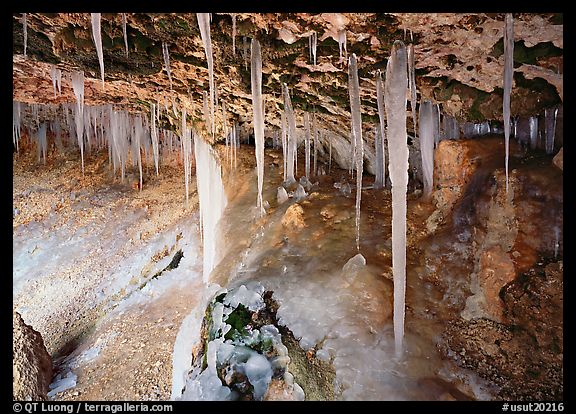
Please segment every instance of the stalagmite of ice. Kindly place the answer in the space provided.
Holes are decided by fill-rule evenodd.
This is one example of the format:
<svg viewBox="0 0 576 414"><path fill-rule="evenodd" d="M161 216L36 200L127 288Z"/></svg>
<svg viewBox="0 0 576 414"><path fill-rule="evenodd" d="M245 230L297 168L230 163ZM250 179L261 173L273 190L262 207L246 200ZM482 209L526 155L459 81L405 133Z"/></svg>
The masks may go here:
<svg viewBox="0 0 576 414"><path fill-rule="evenodd" d="M221 176L221 168L218 164L212 152L211 146L198 136L194 136L194 152L196 163L197 190L199 199L202 228L203 250L203 279L205 283L208 282L209 275L218 263L219 259L217 255L217 226L225 208L227 203Z"/></svg>
<svg viewBox="0 0 576 414"><path fill-rule="evenodd" d="M21 134L21 103L17 101L13 101L13 144L17 152L19 151L19 142Z"/></svg>
<svg viewBox="0 0 576 414"><path fill-rule="evenodd" d="M232 13L232 29L233 47L233 53L235 56L236 52L236 13Z"/></svg>
<svg viewBox="0 0 576 414"><path fill-rule="evenodd" d="M514 70L513 65L514 36L513 23L513 17L511 13L507 13L505 17L504 36L504 56L503 107L503 115L505 142L505 164L506 186L506 192L508 192L508 171L509 149L510 123L510 99L512 87L513 74Z"/></svg>
<svg viewBox="0 0 576 414"><path fill-rule="evenodd" d="M379 142L377 150L377 154L381 154L381 161L377 162L377 181L383 188L386 184L386 147L385 140L386 136L385 129L385 118L384 95L381 71L378 69L376 85L377 101L379 120Z"/></svg>
<svg viewBox="0 0 576 414"><path fill-rule="evenodd" d="M300 200L305 198L308 195L305 190L302 184L298 183L297 186L297 187L293 195L293 198L297 199L295 200Z"/></svg>
<svg viewBox="0 0 576 414"><path fill-rule="evenodd" d="M435 125L435 115L434 106L429 100L425 100L420 104L419 119L419 134L421 142L421 153L424 185L423 196L426 199L430 197L433 186L434 149L434 139L435 135L434 131Z"/></svg>
<svg viewBox="0 0 576 414"><path fill-rule="evenodd" d="M151 117L150 128L153 153L154 163L155 165L156 175L159 175L159 143L158 130L156 126L156 116L155 105L153 102L151 105Z"/></svg>
<svg viewBox="0 0 576 414"><path fill-rule="evenodd" d="M283 186L279 186L277 190L277 202L279 205L283 203L288 200L289 197L286 190Z"/></svg>
<svg viewBox="0 0 576 414"><path fill-rule="evenodd" d="M352 123L352 130L355 146L355 165L357 177L356 202L356 216L355 220L356 230L356 247L359 252L360 234L360 209L363 171L363 160L364 156L363 145L360 96L356 54L352 54L349 61L348 74L349 92Z"/></svg>
<svg viewBox="0 0 576 414"><path fill-rule="evenodd" d="M208 13L197 13L197 18L200 30L202 40L208 65L209 78L210 98L211 129L213 137L215 132L214 117L215 95L214 73L213 58L212 46L210 32L210 17Z"/></svg>
<svg viewBox="0 0 576 414"><path fill-rule="evenodd" d="M284 105L284 109L288 125L287 134L287 176L285 181L288 183L294 183L296 180L294 176L294 170L296 147L296 125L294 113L287 85L285 82L283 85Z"/></svg>
<svg viewBox="0 0 576 414"><path fill-rule="evenodd" d="M346 35L346 31L345 29L338 31L338 35L339 55L339 63L343 63L343 57L342 50L344 49L345 54L345 58L347 61L347 56Z"/></svg>
<svg viewBox="0 0 576 414"><path fill-rule="evenodd" d="M103 53L101 31L101 13L91 13L92 29L92 35L93 39L96 49L99 62L100 69L101 75L102 87L104 87L104 68Z"/></svg>
<svg viewBox="0 0 576 414"><path fill-rule="evenodd" d="M77 138L81 153L81 159L82 173L84 173L84 148L83 135L84 127L83 122L84 100L84 73L81 71L77 72L73 72L71 76L72 84L75 97L77 103L75 107L75 118L76 132Z"/></svg>
<svg viewBox="0 0 576 414"><path fill-rule="evenodd" d="M305 177L308 178L310 177L310 138L311 134L310 127L310 114L306 111L304 115L305 137Z"/></svg>
<svg viewBox="0 0 576 414"><path fill-rule="evenodd" d="M126 58L128 58L128 45L127 30L126 13L122 13L122 22L123 32L125 47Z"/></svg>
<svg viewBox="0 0 576 414"><path fill-rule="evenodd" d="M545 109L545 149L547 154L552 154L554 151L554 145L556 125L556 121L558 109L557 107L555 108L549 108Z"/></svg>
<svg viewBox="0 0 576 414"><path fill-rule="evenodd" d="M400 41L395 41L387 65L385 87L385 105L387 120L387 131L389 158L389 172L392 185L392 255L394 290L394 306L393 319L396 355L400 358L403 348L406 275L406 213L407 209L406 198L408 179L408 155L406 121L407 60L406 46Z"/></svg>
<svg viewBox="0 0 576 414"><path fill-rule="evenodd" d="M251 47L251 85L252 95L253 117L253 122L255 141L255 149L257 166L258 184L258 191L257 206L261 215L265 214L262 197L264 170L264 112L262 94L262 62L260 44L258 40L252 38Z"/></svg>
<svg viewBox="0 0 576 414"><path fill-rule="evenodd" d="M23 29L23 35L24 39L23 41L24 47L24 57L28 56L27 55L27 13L23 13L22 19Z"/></svg>
<svg viewBox="0 0 576 414"><path fill-rule="evenodd" d="M170 90L172 90L172 84L171 71L169 53L168 46L166 42L162 42L162 48L163 56L165 67L169 80Z"/></svg>

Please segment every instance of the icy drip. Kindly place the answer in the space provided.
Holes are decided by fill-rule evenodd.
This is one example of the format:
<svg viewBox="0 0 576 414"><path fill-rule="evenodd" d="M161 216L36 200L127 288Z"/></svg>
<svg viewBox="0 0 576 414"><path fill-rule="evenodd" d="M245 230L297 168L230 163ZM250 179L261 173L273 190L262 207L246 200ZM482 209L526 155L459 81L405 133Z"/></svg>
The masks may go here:
<svg viewBox="0 0 576 414"><path fill-rule="evenodd" d="M408 156L406 120L407 62L407 55L405 45L400 41L396 41L392 47L390 59L387 64L385 87L385 106L387 118L387 132L389 156L389 172L392 185L392 253L394 292L394 308L393 317L396 355L400 357L403 350L406 275L406 197L408 178Z"/></svg>
<svg viewBox="0 0 576 414"><path fill-rule="evenodd" d="M417 100L417 94L415 76L415 61L414 48L413 44L409 44L407 48L408 64L408 74L410 93L410 100L414 129L414 134L416 138L417 124L416 110Z"/></svg>
<svg viewBox="0 0 576 414"><path fill-rule="evenodd" d="M441 133L440 130L440 109L439 104L435 104L437 105L434 105L434 146L437 147L440 140Z"/></svg>
<svg viewBox="0 0 576 414"><path fill-rule="evenodd" d="M317 131L316 126L316 118L313 114L312 128L313 140L314 147L313 158L313 175L317 175L318 174L317 165L317 157L318 141L318 137L319 131Z"/></svg>
<svg viewBox="0 0 576 414"><path fill-rule="evenodd" d="M281 126L282 130L281 131L282 146L283 156L283 180L286 181L287 173L287 127L286 116L284 112L282 112L281 117Z"/></svg>
<svg viewBox="0 0 576 414"><path fill-rule="evenodd" d="M61 92L61 72L55 65L51 65L51 77L53 85L54 95L55 98L57 95L57 90Z"/></svg>
<svg viewBox="0 0 576 414"><path fill-rule="evenodd" d="M38 161L40 161L42 155L42 158L45 165L46 163L47 142L46 131L46 124L42 123L39 128L37 134L37 149Z"/></svg>
<svg viewBox="0 0 576 414"><path fill-rule="evenodd" d="M432 191L433 179L434 156L435 118L434 106L429 100L425 100L420 104L419 117L419 134L421 142L421 153L424 185L423 196L426 199L430 197Z"/></svg>
<svg viewBox="0 0 576 414"><path fill-rule="evenodd" d="M308 112L304 113L305 135L305 175L307 179L309 179L310 173L310 137L311 133L310 128L310 117Z"/></svg>
<svg viewBox="0 0 576 414"><path fill-rule="evenodd" d="M203 113L206 130L208 134L212 133L211 127L211 123L209 115L208 94L206 91L203 91Z"/></svg>
<svg viewBox="0 0 576 414"><path fill-rule="evenodd" d="M15 146L17 153L19 150L19 142L21 134L21 103L13 100L13 145Z"/></svg>
<svg viewBox="0 0 576 414"><path fill-rule="evenodd" d="M381 159L377 163L377 174L376 181L380 187L384 187L386 183L386 164L385 139L386 135L385 130L385 120L384 97L382 78L380 70L379 69L377 76L376 87L379 122L379 142L377 152L381 154Z"/></svg>
<svg viewBox="0 0 576 414"><path fill-rule="evenodd" d="M545 149L547 154L552 154L554 151L554 145L556 124L556 120L557 116L558 108L546 108L545 111Z"/></svg>
<svg viewBox="0 0 576 414"><path fill-rule="evenodd" d="M347 59L346 38L346 30L342 30L338 32L338 36L339 54L339 63L343 63L343 57L342 50L344 49L345 54L345 58Z"/></svg>
<svg viewBox="0 0 576 414"><path fill-rule="evenodd" d="M135 120L134 131L135 145L134 149L137 155L137 160L139 171L139 190L141 191L143 186L142 177L142 160L141 155L140 148L144 139L145 131L142 122L142 118L138 115Z"/></svg>
<svg viewBox="0 0 576 414"><path fill-rule="evenodd" d="M374 128L375 156L376 154L376 172L375 177L374 188L377 189L382 188L384 185L383 173L384 169L383 153L382 144L382 140L379 126Z"/></svg>
<svg viewBox="0 0 576 414"><path fill-rule="evenodd" d="M195 136L194 143L194 152L196 163L196 168L197 188L199 200L202 229L203 249L203 279L206 284L210 274L218 262L216 243L217 225L226 206L227 202L221 177L221 168L218 164L212 152L211 146L198 136Z"/></svg>
<svg viewBox="0 0 576 414"><path fill-rule="evenodd" d="M233 53L235 56L236 52L236 15L234 12L232 15L232 29L233 47Z"/></svg>
<svg viewBox="0 0 576 414"><path fill-rule="evenodd" d="M296 180L294 176L295 153L296 147L296 125L294 113L287 85L284 82L283 86L284 104L284 110L286 117L288 126L287 131L287 158L286 183L294 183Z"/></svg>
<svg viewBox="0 0 576 414"><path fill-rule="evenodd" d="M213 138L215 133L214 120L215 89L214 80L213 57L211 38L210 35L210 17L208 13L197 13L197 18L200 30L202 40L208 65L209 77L210 99L211 128Z"/></svg>
<svg viewBox="0 0 576 414"><path fill-rule="evenodd" d="M76 134L81 153L81 161L82 173L84 173L84 153L83 132L84 128L83 123L84 99L84 74L81 70L80 72L73 72L71 76L72 83L74 94L76 98L75 117Z"/></svg>
<svg viewBox="0 0 576 414"><path fill-rule="evenodd" d="M314 64L312 65L316 66L317 44L317 33L314 31L310 34L309 39L309 43L310 61Z"/></svg>
<svg viewBox="0 0 576 414"><path fill-rule="evenodd" d="M92 33L93 39L96 49L100 67L102 86L104 89L104 68L103 53L101 31L101 13L91 13L92 29Z"/></svg>
<svg viewBox="0 0 576 414"><path fill-rule="evenodd" d="M123 32L125 47L126 58L128 58L128 45L127 30L126 13L122 13L122 22Z"/></svg>
<svg viewBox="0 0 576 414"><path fill-rule="evenodd" d="M166 42L162 42L162 48L163 56L165 67L169 80L170 90L172 90L172 84L171 71L169 53L168 46Z"/></svg>
<svg viewBox="0 0 576 414"><path fill-rule="evenodd" d="M349 61L349 68L348 72L349 78L349 89L350 103L352 122L352 130L355 146L355 165L357 178L356 201L356 217L355 221L356 229L356 247L359 252L360 232L360 209L363 171L363 159L364 155L363 150L362 127L361 118L361 109L359 85L359 81L357 67L356 55L352 54Z"/></svg>
<svg viewBox="0 0 576 414"><path fill-rule="evenodd" d="M24 57L28 56L27 55L27 13L23 13L22 19L23 29L23 35L24 39L23 41L24 47Z"/></svg>
<svg viewBox="0 0 576 414"><path fill-rule="evenodd" d="M189 183L191 175L191 131L186 125L186 110L185 107L182 111L181 141L182 145L184 169L185 175L185 190L186 208L188 208L189 196Z"/></svg>
<svg viewBox="0 0 576 414"><path fill-rule="evenodd" d="M159 143L158 130L156 126L156 117L155 104L152 103L150 108L151 112L151 120L150 125L152 146L153 152L154 163L155 165L156 175L159 175Z"/></svg>
<svg viewBox="0 0 576 414"><path fill-rule="evenodd" d="M513 25L513 17L511 13L507 13L505 17L504 38L504 57L503 106L503 114L505 142L505 164L506 186L506 192L508 192L508 171L509 149L510 123L510 99L512 87L513 74L514 70L513 65L514 36Z"/></svg>
<svg viewBox="0 0 576 414"><path fill-rule="evenodd" d="M255 149L257 166L258 184L258 190L257 207L261 215L266 214L263 205L262 195L264 172L264 112L262 94L262 62L260 44L258 40L252 38L251 47L251 85L252 95L253 117L253 122L255 141Z"/></svg>
<svg viewBox="0 0 576 414"><path fill-rule="evenodd" d="M538 118L534 116L529 118L529 125L530 145L531 149L535 150L537 146L538 134Z"/></svg>

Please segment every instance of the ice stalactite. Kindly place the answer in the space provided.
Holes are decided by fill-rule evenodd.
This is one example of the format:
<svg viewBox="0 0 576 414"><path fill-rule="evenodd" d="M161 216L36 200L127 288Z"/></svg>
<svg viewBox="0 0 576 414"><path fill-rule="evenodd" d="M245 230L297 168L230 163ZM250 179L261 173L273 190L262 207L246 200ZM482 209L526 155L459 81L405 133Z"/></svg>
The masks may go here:
<svg viewBox="0 0 576 414"><path fill-rule="evenodd" d="M314 149L313 156L313 174L315 177L318 173L317 166L317 161L318 139L318 135L319 131L316 128L316 119L315 115L313 115L312 128L312 133Z"/></svg>
<svg viewBox="0 0 576 414"><path fill-rule="evenodd" d="M443 115L443 127L444 139L452 140L456 140L460 138L460 129L459 124L456 118L450 115Z"/></svg>
<svg viewBox="0 0 576 414"><path fill-rule="evenodd" d="M377 174L374 186L377 188L385 187L386 183L386 146L385 119L384 96L384 90L381 71L378 69L376 85L377 103L379 119L379 135L377 154L381 153L381 160L377 160Z"/></svg>
<svg viewBox="0 0 576 414"><path fill-rule="evenodd" d="M356 217L355 221L356 229L356 247L359 252L360 236L360 209L362 185L363 167L363 160L364 156L363 147L361 109L359 82L357 66L357 59L355 54L352 54L349 61L348 74L349 92L352 123L352 129L355 145L355 159L354 157L357 178L356 201Z"/></svg>
<svg viewBox="0 0 576 414"><path fill-rule="evenodd" d="M189 183L191 176L191 130L187 128L186 121L186 111L185 107L182 111L181 141L182 142L183 158L185 177L185 189L186 209L189 205Z"/></svg>
<svg viewBox="0 0 576 414"><path fill-rule="evenodd" d="M257 207L261 215L265 215L262 196L264 172L264 112L262 92L262 63L260 43L257 39L252 39L251 46L251 85L253 113L253 122L255 141L255 149L257 166L258 184L258 190Z"/></svg>
<svg viewBox="0 0 576 414"><path fill-rule="evenodd" d="M329 174L331 173L332 155L332 140L331 136L328 137L329 143Z"/></svg>
<svg viewBox="0 0 576 414"><path fill-rule="evenodd" d="M317 45L317 34L314 30L309 36L309 44L310 60L313 65L316 66Z"/></svg>
<svg viewBox="0 0 576 414"><path fill-rule="evenodd" d="M21 103L13 100L13 144L17 152L19 152L19 142L21 134Z"/></svg>
<svg viewBox="0 0 576 414"><path fill-rule="evenodd" d="M103 53L101 31L101 13L91 13L92 29L92 35L93 39L96 49L100 67L102 86L104 89L104 68Z"/></svg>
<svg viewBox="0 0 576 414"><path fill-rule="evenodd" d="M403 351L406 275L406 221L407 203L406 198L408 179L408 156L406 118L407 63L407 54L405 44L399 40L394 42L387 65L385 87L385 105L387 120L387 133L389 157L389 173L392 186L392 254L394 293L394 307L393 318L396 356L400 357Z"/></svg>
<svg viewBox="0 0 576 414"><path fill-rule="evenodd" d="M383 176L384 170L385 172L384 166L382 140L382 138L379 126L374 127L375 157L376 155L376 168L374 186L375 189L379 189L384 187L385 180Z"/></svg>
<svg viewBox="0 0 576 414"><path fill-rule="evenodd" d="M243 51L242 55L244 60L245 69L247 70L248 66L249 54L249 45L247 37L243 37Z"/></svg>
<svg viewBox="0 0 576 414"><path fill-rule="evenodd" d="M556 125L556 121L558 109L557 107L555 108L549 108L545 109L545 146L546 154L552 154L554 151L554 145Z"/></svg>
<svg viewBox="0 0 576 414"><path fill-rule="evenodd" d="M440 140L441 135L440 126L441 125L440 120L440 108L439 104L435 104L434 107L434 144L435 148L437 147Z"/></svg>
<svg viewBox="0 0 576 414"><path fill-rule="evenodd" d="M282 111L281 118L281 124L282 132L281 137L282 141L283 161L283 180L286 181L287 175L287 127L286 114Z"/></svg>
<svg viewBox="0 0 576 414"><path fill-rule="evenodd" d="M125 50L126 58L128 58L128 45L127 28L126 13L122 13L122 23L124 40L125 46Z"/></svg>
<svg viewBox="0 0 576 414"><path fill-rule="evenodd" d="M23 29L23 33L24 41L23 39L24 51L24 57L28 56L27 55L27 13L23 13L22 18Z"/></svg>
<svg viewBox="0 0 576 414"><path fill-rule="evenodd" d="M206 91L203 91L203 113L205 125L206 130L208 134L212 134L212 130L211 126L212 126L209 113L208 94Z"/></svg>
<svg viewBox="0 0 576 414"><path fill-rule="evenodd" d="M227 201L221 176L221 167L217 162L212 150L211 146L198 136L194 136L194 152L196 163L196 170L197 188L199 200L202 231L203 249L203 281L208 283L209 275L218 263L219 259L217 255L217 226L226 206Z"/></svg>
<svg viewBox="0 0 576 414"><path fill-rule="evenodd" d="M43 123L41 123L39 128L37 132L37 143L38 163L40 160L42 155L43 163L46 164L47 141L46 130L46 125L43 121Z"/></svg>
<svg viewBox="0 0 576 414"><path fill-rule="evenodd" d="M288 88L286 82L283 85L284 110L286 117L288 126L287 131L287 160L286 164L287 168L285 181L289 184L296 182L294 175L294 171L296 147L296 142L297 138L296 133L296 125L294 112L291 101Z"/></svg>
<svg viewBox="0 0 576 414"><path fill-rule="evenodd" d="M422 175L422 167L420 163L420 158L419 153L421 152L420 139L418 135L417 118L417 114L416 110L417 104L417 94L415 72L415 56L413 44L409 44L407 47L408 71L409 95L413 125L413 135L412 144L409 150L410 166L415 177L423 180Z"/></svg>
<svg viewBox="0 0 576 414"><path fill-rule="evenodd" d="M58 90L60 95L61 93L61 71L55 65L51 65L51 77L53 85L54 95L55 98L57 95Z"/></svg>
<svg viewBox="0 0 576 414"><path fill-rule="evenodd" d="M530 145L531 149L535 150L537 146L538 136L538 117L534 116L533 116L529 118L529 125Z"/></svg>
<svg viewBox="0 0 576 414"><path fill-rule="evenodd" d="M156 116L155 104L152 103L150 108L151 112L151 117L150 128L152 145L154 162L155 165L156 175L159 175L159 143L158 130L156 126Z"/></svg>
<svg viewBox="0 0 576 414"><path fill-rule="evenodd" d="M232 31L233 49L233 53L235 56L236 52L236 13L232 13Z"/></svg>
<svg viewBox="0 0 576 414"><path fill-rule="evenodd" d="M214 70L212 46L210 32L210 17L208 13L197 13L197 18L200 30L202 40L208 65L209 78L210 98L211 129L213 138L215 133L215 121L214 117L215 95Z"/></svg>
<svg viewBox="0 0 576 414"><path fill-rule="evenodd" d="M311 136L310 123L310 115L307 111L304 115L305 138L305 175L308 180L310 176L310 140Z"/></svg>
<svg viewBox="0 0 576 414"><path fill-rule="evenodd" d="M514 70L513 65L514 38L513 21L513 17L511 13L507 13L505 17L504 36L504 60L503 101L503 115L505 142L505 164L506 186L506 192L508 192L508 175L509 147L510 125L510 99L512 87L513 74Z"/></svg>
<svg viewBox="0 0 576 414"><path fill-rule="evenodd" d="M84 73L81 71L77 72L73 72L71 76L72 83L74 94L76 99L75 116L75 120L76 132L77 138L81 153L81 159L82 173L84 173L84 150L83 133L84 127L83 123L84 101Z"/></svg>
<svg viewBox="0 0 576 414"><path fill-rule="evenodd" d="M172 82L171 71L169 53L168 46L166 42L162 42L162 48L163 56L165 67L169 80L170 90L172 90Z"/></svg>
<svg viewBox="0 0 576 414"><path fill-rule="evenodd" d="M435 126L435 113L434 106L429 100L425 100L420 104L419 117L419 133L421 145L421 151L423 178L424 189L423 190L423 198L427 200L430 196L433 188L434 148Z"/></svg>
<svg viewBox="0 0 576 414"><path fill-rule="evenodd" d="M142 160L141 153L140 149L145 138L145 130L143 125L141 116L137 116L135 120L134 136L135 142L135 148L134 148L136 152L139 171L139 190L142 191L143 185L143 181L142 174L143 176L142 165Z"/></svg>
<svg viewBox="0 0 576 414"><path fill-rule="evenodd" d="M346 36L346 30L340 30L338 33L339 56L339 63L343 63L343 56L342 51L344 50L345 54L345 58L347 61L347 50L346 41L347 43Z"/></svg>

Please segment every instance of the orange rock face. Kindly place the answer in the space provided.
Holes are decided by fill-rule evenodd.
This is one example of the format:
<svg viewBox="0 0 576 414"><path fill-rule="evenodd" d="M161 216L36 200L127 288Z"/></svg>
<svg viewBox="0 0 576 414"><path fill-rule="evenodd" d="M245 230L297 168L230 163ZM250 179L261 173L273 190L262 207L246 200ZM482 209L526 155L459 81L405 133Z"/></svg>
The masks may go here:
<svg viewBox="0 0 576 414"><path fill-rule="evenodd" d="M499 246L495 246L483 252L480 258L480 271L478 274L479 287L483 290L485 298L485 310L491 315L494 320L499 321L503 320L504 303L500 297L500 292L501 288L515 279L516 273L514 265L508 253L504 252Z"/></svg>

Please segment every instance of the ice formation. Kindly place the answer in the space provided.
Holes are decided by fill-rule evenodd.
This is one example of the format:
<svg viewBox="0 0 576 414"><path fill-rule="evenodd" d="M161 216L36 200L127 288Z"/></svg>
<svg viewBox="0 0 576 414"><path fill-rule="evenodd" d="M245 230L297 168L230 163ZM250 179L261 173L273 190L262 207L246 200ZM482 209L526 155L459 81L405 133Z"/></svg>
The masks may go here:
<svg viewBox="0 0 576 414"><path fill-rule="evenodd" d="M19 150L19 142L21 134L21 103L17 101L13 101L13 145L15 146L17 153Z"/></svg>
<svg viewBox="0 0 576 414"><path fill-rule="evenodd" d="M407 143L406 120L407 62L406 48L403 42L395 41L387 64L385 88L385 104L387 119L387 132L389 156L389 173L392 186L392 256L394 291L394 307L393 316L396 357L401 356L403 349L406 276L406 219L407 205L406 196L408 180L408 152Z"/></svg>
<svg viewBox="0 0 576 414"><path fill-rule="evenodd" d="M202 40L208 65L209 78L210 98L211 129L213 137L215 133L215 121L214 117L215 95L214 70L212 46L210 32L210 17L208 13L197 13L197 18L200 30Z"/></svg>
<svg viewBox="0 0 576 414"><path fill-rule="evenodd" d="M317 44L317 34L314 30L309 36L309 41L310 61L314 64L312 65L316 66Z"/></svg>
<svg viewBox="0 0 576 414"><path fill-rule="evenodd" d="M218 164L213 153L211 146L198 136L194 136L194 152L196 163L196 175L202 227L203 251L203 281L207 282L210 274L218 262L217 251L217 226L225 208L227 203L221 176L221 168Z"/></svg>
<svg viewBox="0 0 576 414"><path fill-rule="evenodd" d="M287 85L284 82L283 86L284 108L288 126L287 131L287 172L286 183L292 183L296 181L294 174L294 169L296 150L297 142L295 117Z"/></svg>
<svg viewBox="0 0 576 414"><path fill-rule="evenodd" d="M159 141L158 130L156 126L156 117L155 104L151 103L151 117L150 128L152 145L154 162L155 165L156 175L159 175Z"/></svg>
<svg viewBox="0 0 576 414"><path fill-rule="evenodd" d="M280 186L277 190L277 202L279 206L281 204L288 200L289 197L284 187Z"/></svg>
<svg viewBox="0 0 576 414"><path fill-rule="evenodd" d="M343 57L342 50L344 50L345 54L345 58L347 61L347 56L346 35L346 30L343 29L338 32L338 36L339 54L339 63L343 63Z"/></svg>
<svg viewBox="0 0 576 414"><path fill-rule="evenodd" d="M286 181L287 175L287 126L286 115L284 111L283 111L281 115L281 134L283 157L283 180Z"/></svg>
<svg viewBox="0 0 576 414"><path fill-rule="evenodd" d="M71 76L72 84L74 93L76 100L75 113L75 120L76 132L78 143L81 153L81 163L82 173L84 173L84 146L83 135L84 127L83 123L84 115L83 117L84 107L84 73L81 71L77 72L73 72Z"/></svg>
<svg viewBox="0 0 576 414"><path fill-rule="evenodd" d="M510 97L512 88L513 74L514 70L513 65L514 37L513 24L513 17L511 13L507 13L505 17L504 38L504 66L503 97L503 114L505 143L505 163L506 185L506 192L508 192L508 171L509 149L510 123Z"/></svg>
<svg viewBox="0 0 576 414"><path fill-rule="evenodd" d="M434 141L435 135L434 131L435 125L435 118L434 105L429 100L425 100L420 104L419 117L419 133L421 145L421 153L424 185L423 196L426 199L430 197L432 191L433 185L434 153Z"/></svg>
<svg viewBox="0 0 576 414"><path fill-rule="evenodd" d="M46 164L47 140L46 133L46 125L45 123L41 123L37 133L37 145L38 157L38 161L40 161L41 155L43 160L44 164Z"/></svg>
<svg viewBox="0 0 576 414"><path fill-rule="evenodd" d="M128 58L128 45L127 30L126 13L122 13L122 22L123 32L125 47L126 58Z"/></svg>
<svg viewBox="0 0 576 414"><path fill-rule="evenodd" d="M460 129L459 124L456 118L450 115L444 114L443 119L443 125L444 139L452 140L456 140L460 138Z"/></svg>
<svg viewBox="0 0 576 414"><path fill-rule="evenodd" d="M349 62L348 78L349 88L350 103L352 122L352 130L355 146L355 165L357 177L356 202L356 216L355 220L356 230L356 247L359 252L360 238L360 209L362 185L364 151L363 150L362 125L361 114L360 95L356 56L355 53L351 55Z"/></svg>
<svg viewBox="0 0 576 414"><path fill-rule="evenodd" d="M305 138L305 174L306 178L310 178L310 140L311 136L310 119L310 114L307 112L305 112L304 115Z"/></svg>
<svg viewBox="0 0 576 414"><path fill-rule="evenodd" d="M537 145L538 135L538 117L534 116L533 116L529 118L529 127L530 141L530 145L531 149L536 149Z"/></svg>
<svg viewBox="0 0 576 414"><path fill-rule="evenodd" d="M54 95L55 98L57 95L57 90L60 95L61 93L61 71L55 65L51 65L51 77L53 85Z"/></svg>
<svg viewBox="0 0 576 414"><path fill-rule="evenodd" d="M186 125L186 109L183 107L182 114L181 136L181 140L183 155L184 162L185 182L185 192L186 206L188 209L189 193L189 183L191 176L191 131Z"/></svg>
<svg viewBox="0 0 576 414"><path fill-rule="evenodd" d="M169 53L168 46L166 42L162 42L162 48L163 56L165 67L169 80L170 90L172 90L172 84L171 71Z"/></svg>
<svg viewBox="0 0 576 414"><path fill-rule="evenodd" d="M545 149L547 154L552 154L554 151L554 145L556 124L556 120L558 109L557 107L555 108L549 108L545 109Z"/></svg>
<svg viewBox="0 0 576 414"><path fill-rule="evenodd" d="M203 91L203 113L206 131L210 134L212 133L212 125L210 117L209 107L208 100L208 93L205 91Z"/></svg>
<svg viewBox="0 0 576 414"><path fill-rule="evenodd" d="M99 62L100 69L101 75L102 87L104 87L104 68L103 53L101 31L101 13L91 13L92 29L92 33L93 39L96 49Z"/></svg>
<svg viewBox="0 0 576 414"><path fill-rule="evenodd" d="M316 118L314 115L312 124L313 128L312 127L313 139L314 148L313 159L314 159L313 166L313 175L318 175L317 162L318 142L319 140L317 135L322 133L316 129Z"/></svg>
<svg viewBox="0 0 576 414"><path fill-rule="evenodd" d="M410 93L410 100L412 116L414 128L414 133L416 136L417 126L417 118L416 114L417 98L417 93L415 77L415 60L414 47L412 43L407 46L408 66L408 78Z"/></svg>
<svg viewBox="0 0 576 414"><path fill-rule="evenodd" d="M233 47L233 53L235 56L236 52L236 13L232 13L232 29Z"/></svg>
<svg viewBox="0 0 576 414"><path fill-rule="evenodd" d="M262 196L264 173L264 113L262 93L262 62L260 44L258 40L252 38L251 49L251 84L253 112L253 122L255 141L255 149L257 166L258 190L257 207L261 215L265 215Z"/></svg>
<svg viewBox="0 0 576 414"><path fill-rule="evenodd" d="M377 76L376 87L377 101L379 120L378 130L375 136L378 137L377 147L376 150L377 158L375 188L380 188L385 186L386 182L386 150L385 139L386 135L385 130L385 120L384 97L382 78L380 70L378 70Z"/></svg>
<svg viewBox="0 0 576 414"><path fill-rule="evenodd" d="M24 47L24 57L28 56L27 55L27 13L23 13L22 19L23 29L23 35L24 39L23 41Z"/></svg>
<svg viewBox="0 0 576 414"><path fill-rule="evenodd" d="M441 125L440 118L440 108L439 104L435 104L437 105L434 105L434 146L436 147L439 143L441 135L440 126Z"/></svg>

